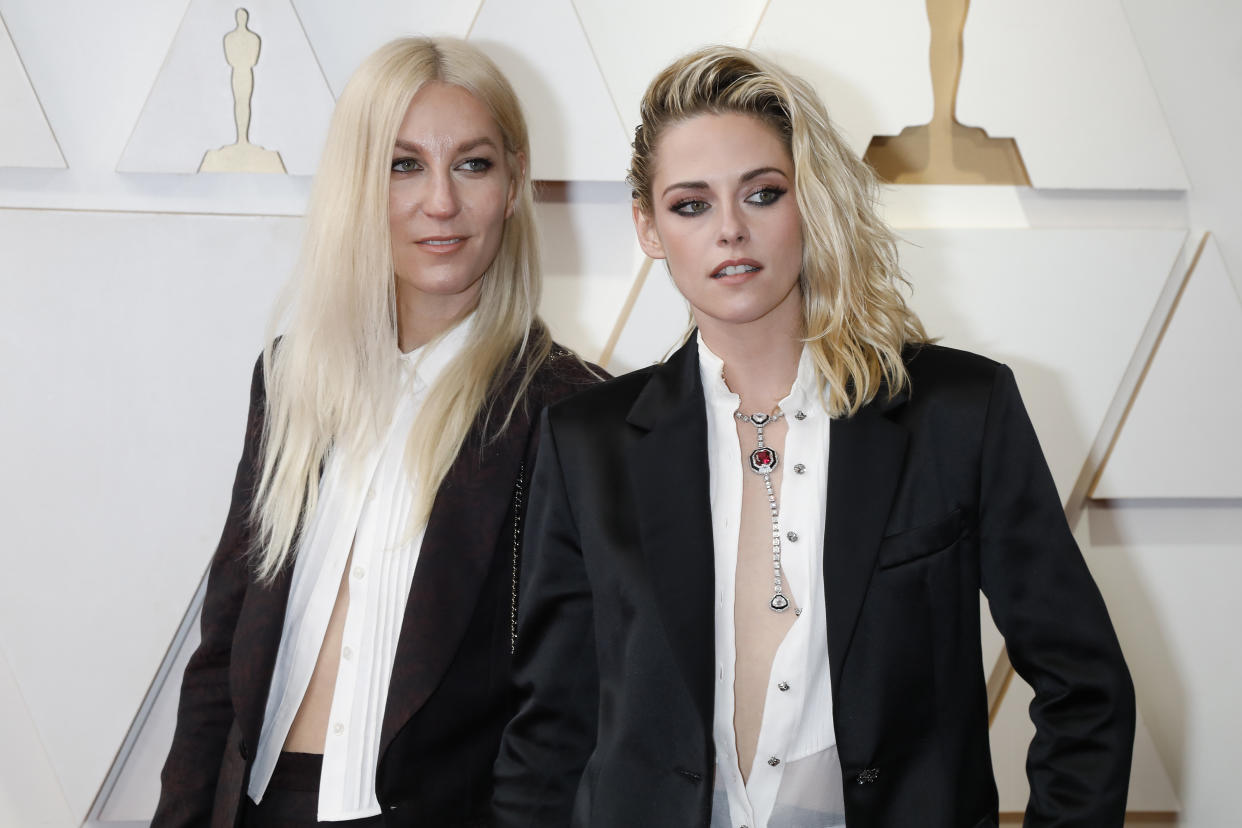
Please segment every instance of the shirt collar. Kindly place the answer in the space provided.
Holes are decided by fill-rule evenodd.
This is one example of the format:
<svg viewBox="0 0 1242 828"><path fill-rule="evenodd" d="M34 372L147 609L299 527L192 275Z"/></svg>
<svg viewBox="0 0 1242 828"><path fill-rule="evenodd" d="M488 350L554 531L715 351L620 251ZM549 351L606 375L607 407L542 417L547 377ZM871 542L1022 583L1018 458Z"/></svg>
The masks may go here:
<svg viewBox="0 0 1242 828"><path fill-rule="evenodd" d="M786 397L780 401L779 406L785 412L817 410L823 408L823 398L821 392L823 384L818 374L809 348L804 343L800 355L797 374L793 385ZM712 404L732 405L735 410L741 399L727 387L723 377L724 361L708 347L701 336L696 333L701 379L707 401Z"/></svg>
<svg viewBox="0 0 1242 828"><path fill-rule="evenodd" d="M473 331L477 314L473 312L438 337L423 345L408 352L399 354L404 376L408 376L412 374L420 387L431 387L449 364L464 351Z"/></svg>
<svg viewBox="0 0 1242 828"><path fill-rule="evenodd" d="M709 404L716 405L727 405L736 408L740 400L739 396L728 388L723 377L724 364L722 359L709 349L701 335L696 333L699 359L700 376L706 398Z"/></svg>

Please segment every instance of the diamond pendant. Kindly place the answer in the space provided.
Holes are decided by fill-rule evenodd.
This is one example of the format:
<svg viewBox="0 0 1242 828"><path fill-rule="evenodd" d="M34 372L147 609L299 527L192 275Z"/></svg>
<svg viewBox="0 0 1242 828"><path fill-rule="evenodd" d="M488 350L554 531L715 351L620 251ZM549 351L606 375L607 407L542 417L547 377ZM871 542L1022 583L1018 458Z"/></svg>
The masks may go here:
<svg viewBox="0 0 1242 828"><path fill-rule="evenodd" d="M789 605L788 599L782 594L778 593L773 596L770 602L770 608L777 612L781 612L787 609Z"/></svg>

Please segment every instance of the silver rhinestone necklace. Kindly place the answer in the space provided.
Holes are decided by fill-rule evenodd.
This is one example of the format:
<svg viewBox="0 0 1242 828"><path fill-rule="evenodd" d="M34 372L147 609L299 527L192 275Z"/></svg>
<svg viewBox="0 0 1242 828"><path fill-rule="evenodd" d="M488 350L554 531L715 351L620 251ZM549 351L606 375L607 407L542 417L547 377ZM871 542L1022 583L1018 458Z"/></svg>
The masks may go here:
<svg viewBox="0 0 1242 828"><path fill-rule="evenodd" d="M781 560L781 536L779 524L779 509L771 479L771 472L777 468L779 461L778 453L765 444L764 427L784 417L784 412L777 408L774 414L759 413L745 414L738 410L734 414L736 419L753 425L757 432L757 448L750 453L749 464L752 471L763 477L769 506L772 529L773 595L769 602L769 606L773 611L782 612L789 607L789 600L783 593L783 584Z"/></svg>

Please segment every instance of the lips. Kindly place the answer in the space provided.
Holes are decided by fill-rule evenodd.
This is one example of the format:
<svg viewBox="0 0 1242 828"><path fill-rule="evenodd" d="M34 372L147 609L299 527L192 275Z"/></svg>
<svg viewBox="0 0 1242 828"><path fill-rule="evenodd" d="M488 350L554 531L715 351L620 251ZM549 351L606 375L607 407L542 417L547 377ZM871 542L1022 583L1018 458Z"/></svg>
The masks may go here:
<svg viewBox="0 0 1242 828"><path fill-rule="evenodd" d="M735 259L721 262L709 276L714 279L743 276L759 271L763 267L757 262L750 259Z"/></svg>
<svg viewBox="0 0 1242 828"><path fill-rule="evenodd" d="M456 251L462 247L466 240L466 236L435 236L416 239L415 243L419 248L431 253L442 254Z"/></svg>

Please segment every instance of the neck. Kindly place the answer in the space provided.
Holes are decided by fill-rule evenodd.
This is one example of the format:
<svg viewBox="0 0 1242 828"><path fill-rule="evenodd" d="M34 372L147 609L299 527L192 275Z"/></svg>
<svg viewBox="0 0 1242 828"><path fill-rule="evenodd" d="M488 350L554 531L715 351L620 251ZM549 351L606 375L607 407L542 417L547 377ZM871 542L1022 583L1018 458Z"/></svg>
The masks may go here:
<svg viewBox="0 0 1242 828"><path fill-rule="evenodd" d="M451 328L476 308L479 299L477 291L468 295L436 296L420 293L412 296L397 283L397 311L398 347L403 352L408 352L425 344Z"/></svg>
<svg viewBox="0 0 1242 828"><path fill-rule="evenodd" d="M732 326L726 331L710 324L700 326L700 335L709 349L723 360L725 384L740 397L740 408L745 413L763 412L770 413L789 392L795 382L803 344L796 334L797 327L783 326L775 330L768 326Z"/></svg>

